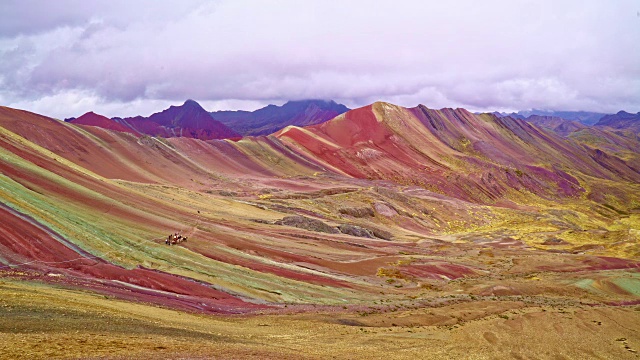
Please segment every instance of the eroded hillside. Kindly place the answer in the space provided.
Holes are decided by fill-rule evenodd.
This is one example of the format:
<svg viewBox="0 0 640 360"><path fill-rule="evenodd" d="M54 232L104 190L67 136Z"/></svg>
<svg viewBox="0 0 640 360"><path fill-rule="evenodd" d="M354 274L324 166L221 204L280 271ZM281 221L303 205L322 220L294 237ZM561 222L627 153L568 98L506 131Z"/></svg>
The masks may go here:
<svg viewBox="0 0 640 360"><path fill-rule="evenodd" d="M322 325L340 318L339 331L393 331L414 326L459 326L502 314L513 311L516 318L530 319L542 309L604 307L618 318L617 306L640 303L640 174L637 155L627 138L615 148L625 147L622 154L575 137L565 138L520 120L488 114L474 115L462 109L403 108L382 102L347 112L325 123L304 128L288 127L275 134L233 141L151 137L68 123L14 109L0 107L0 224L3 235L0 239L0 292L10 294L6 304L25 311L24 291L40 294L81 291L83 300L69 311L80 311L98 294L117 304L135 302L196 314L301 314ZM179 233L189 240L172 246L165 243L168 234ZM149 310L137 307L136 316ZM0 322L0 330L13 325Z"/></svg>

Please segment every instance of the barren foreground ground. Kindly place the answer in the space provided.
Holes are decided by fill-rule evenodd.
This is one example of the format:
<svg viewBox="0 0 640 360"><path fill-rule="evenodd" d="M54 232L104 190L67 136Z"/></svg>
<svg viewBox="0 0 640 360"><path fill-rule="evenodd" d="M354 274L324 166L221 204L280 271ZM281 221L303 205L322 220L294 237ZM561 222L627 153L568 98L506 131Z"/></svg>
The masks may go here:
<svg viewBox="0 0 640 360"><path fill-rule="evenodd" d="M529 359L637 359L640 348L640 306L589 306L559 300L553 305L537 305L528 297L501 297L491 300L452 299L428 306L415 308L411 305L383 307L368 314L318 310L287 314L250 316L221 316L199 315L117 300L84 292L4 279L0 284L2 295L0 305L0 359L91 358L119 359L140 358L183 358L188 359L221 358L286 358L413 359L420 358L441 359L462 358L475 359L498 358Z"/></svg>

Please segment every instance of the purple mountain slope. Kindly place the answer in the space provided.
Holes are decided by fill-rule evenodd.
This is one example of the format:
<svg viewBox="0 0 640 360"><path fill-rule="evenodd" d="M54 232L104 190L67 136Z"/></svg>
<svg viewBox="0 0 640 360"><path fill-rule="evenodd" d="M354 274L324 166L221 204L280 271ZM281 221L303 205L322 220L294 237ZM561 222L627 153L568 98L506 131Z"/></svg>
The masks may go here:
<svg viewBox="0 0 640 360"><path fill-rule="evenodd" d="M596 123L595 126L602 127L606 127L611 128L617 130L628 130L633 132L637 134L640 133L640 112L635 114L631 113L628 113L624 111L621 111L615 114L605 116Z"/></svg>
<svg viewBox="0 0 640 360"><path fill-rule="evenodd" d="M129 118L114 118L114 120L141 133L153 136L174 137L188 137L204 140L234 138L240 137L240 135L215 119L194 100L187 100L182 106L171 106L167 109L161 112L153 114L147 118L140 116Z"/></svg>

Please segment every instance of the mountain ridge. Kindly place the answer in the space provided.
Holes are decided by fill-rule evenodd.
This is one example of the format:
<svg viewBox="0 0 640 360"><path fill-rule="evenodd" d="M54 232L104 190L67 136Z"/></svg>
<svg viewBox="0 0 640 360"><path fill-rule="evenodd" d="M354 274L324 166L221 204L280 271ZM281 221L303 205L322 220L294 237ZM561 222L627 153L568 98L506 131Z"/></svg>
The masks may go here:
<svg viewBox="0 0 640 360"><path fill-rule="evenodd" d="M139 116L122 118L116 117L110 119L100 115L90 115L94 112L86 113L84 119L69 118L64 121L81 125L96 126L118 131L129 132L133 134L166 137L189 137L204 140L223 139L227 138L238 139L242 136L268 135L290 125L304 126L324 122L350 109L332 100L308 100L290 101L281 106L272 105L253 111L221 111L207 112L196 100L188 99L182 105L176 106L172 105L168 108L147 117Z"/></svg>
<svg viewBox="0 0 640 360"><path fill-rule="evenodd" d="M578 122L584 125L593 125L599 121L604 116L609 114L596 112L580 111L565 111L545 110L533 109L531 110L523 110L516 112L509 113L499 112L493 112L498 116L509 116L522 119L526 119L532 115L549 117L555 117Z"/></svg>
<svg viewBox="0 0 640 360"><path fill-rule="evenodd" d="M606 127L611 128L617 130L628 130L640 135L640 112L634 114L623 111L619 111L618 113L605 116L598 121L595 125L597 127Z"/></svg>
<svg viewBox="0 0 640 360"><path fill-rule="evenodd" d="M595 150L587 150L551 133L540 130L524 121L507 117L502 118L489 114L475 115L463 109L447 109L435 110L424 107L406 108L379 102L369 106L353 110L324 123L304 128L289 127L274 135L286 143L324 161L323 166L339 170L347 175L363 178L400 181L424 187L469 201L481 202L494 200L506 195L510 189L521 189L546 197L558 196L575 196L584 191L577 180L560 169L568 167L589 175L614 179L620 177L634 181L640 180L637 170L618 158L605 159ZM547 162L554 166L539 167L540 162ZM447 181L452 177L457 179L458 183ZM551 192L550 183L556 189ZM454 165L458 162L466 165Z"/></svg>
<svg viewBox="0 0 640 360"><path fill-rule="evenodd" d="M238 138L240 135L215 119L194 100L189 99L179 106L171 106L167 109L153 114L146 118L141 116L129 118L114 118L118 123L127 125L133 129L141 133L154 136L173 137L186 137L197 138L203 140L208 140L228 138Z"/></svg>
<svg viewBox="0 0 640 360"><path fill-rule="evenodd" d="M332 100L322 100L308 99L310 100L289 101L281 106L271 105L252 111L219 111L211 112L212 116L231 128L244 135L254 136L259 135L267 135L276 132L289 125L300 126L305 126L312 125L326 121L349 110L346 106L339 104Z"/></svg>
<svg viewBox="0 0 640 360"><path fill-rule="evenodd" d="M140 133L129 127L118 122L108 118L102 115L97 114L91 111L86 113L79 117L66 120L67 122L80 125L84 125L100 127L105 129L123 132L127 132L136 135L140 135Z"/></svg>

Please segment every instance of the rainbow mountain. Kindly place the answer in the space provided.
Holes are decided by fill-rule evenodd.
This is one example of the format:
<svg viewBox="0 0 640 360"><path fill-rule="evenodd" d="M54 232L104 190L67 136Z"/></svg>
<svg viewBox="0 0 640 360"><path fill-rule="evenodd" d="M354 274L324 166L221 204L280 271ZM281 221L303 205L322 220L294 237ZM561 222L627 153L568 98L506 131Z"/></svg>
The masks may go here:
<svg viewBox="0 0 640 360"><path fill-rule="evenodd" d="M471 113L463 109L406 108L379 102L340 114L328 121L304 127L288 126L272 134L223 140L151 136L113 125L123 123L104 118L65 122L17 109L0 107L0 193L3 236L0 240L0 276L67 287L194 312L217 313L278 312L285 303L293 308L359 306L410 296L442 297L462 293L472 296L583 296L593 302L637 302L637 274L640 252L638 226L640 219L640 146L636 137L599 128L599 142L586 135L565 137L517 118ZM166 236L178 232L190 239L177 246L165 245ZM527 281L534 273L543 283Z"/></svg>

